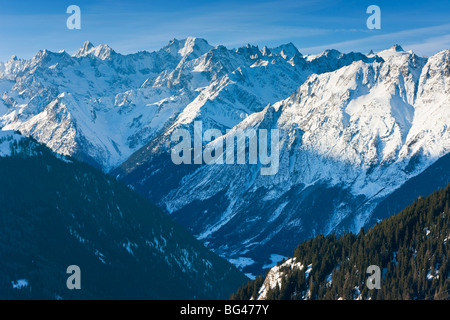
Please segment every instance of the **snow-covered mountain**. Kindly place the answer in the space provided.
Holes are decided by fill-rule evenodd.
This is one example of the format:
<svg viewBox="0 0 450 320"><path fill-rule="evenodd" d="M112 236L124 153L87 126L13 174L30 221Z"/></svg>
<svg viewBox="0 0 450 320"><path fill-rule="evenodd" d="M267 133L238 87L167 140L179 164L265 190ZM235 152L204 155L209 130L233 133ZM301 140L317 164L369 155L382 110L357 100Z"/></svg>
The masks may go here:
<svg viewBox="0 0 450 320"><path fill-rule="evenodd" d="M371 219L371 213L378 204L406 181L422 172L449 151L450 51L446 50L427 58L405 51L399 46L367 55L329 50L317 55L303 56L292 43L273 48L248 45L237 49L228 49L223 46L212 47L203 39L189 38L181 41L175 39L159 51L122 55L105 45L95 46L87 41L72 57L65 52L40 51L32 60L20 60L16 56L0 66L0 88L3 92L0 104L0 127L4 130L17 130L46 144L56 152L72 155L110 172L163 208L218 253L242 266L246 264L256 270L262 267L272 254L288 255L299 242L317 234L345 230L356 231ZM224 133L210 144L223 143L227 130L280 129L280 165L277 175L261 176L260 165L174 165L170 159L170 136L176 129L185 128L192 132L194 121L202 121L203 130L214 128Z"/></svg>
<svg viewBox="0 0 450 320"><path fill-rule="evenodd" d="M156 52L142 52L122 56L106 45L95 46L88 41L72 56L63 51L56 53L45 50L39 51L32 60L21 60L14 56L8 62L0 65L0 89L2 93L0 104L0 126L5 130L19 130L26 135L31 135L57 152L68 155L75 155L108 171L122 163L133 153L156 137L165 128L187 124L200 115L205 126L231 128L248 115L261 110L268 104L281 100L292 93L311 73L320 71L323 67L321 63L311 63L305 68L306 62L292 44L275 49L273 54L250 45L236 50L229 50L222 46L214 48L203 39L189 38L181 41L174 39L167 46ZM356 57L335 53L326 69L337 69ZM368 59L361 55L357 59Z"/></svg>
<svg viewBox="0 0 450 320"><path fill-rule="evenodd" d="M169 45L157 52L142 52L124 57L105 45L94 46L88 41L72 56L63 51L56 53L45 50L39 51L33 59L25 61L13 57L0 68L2 93L1 114L0 126L5 130L19 130L26 135L31 135L57 152L69 155L75 155L107 170L120 164L133 152L150 140L157 131L172 117L181 111L197 94L195 85L175 88L165 82L173 79L179 62L185 63L205 53L210 47L204 40L189 39L181 41L173 40Z"/></svg>

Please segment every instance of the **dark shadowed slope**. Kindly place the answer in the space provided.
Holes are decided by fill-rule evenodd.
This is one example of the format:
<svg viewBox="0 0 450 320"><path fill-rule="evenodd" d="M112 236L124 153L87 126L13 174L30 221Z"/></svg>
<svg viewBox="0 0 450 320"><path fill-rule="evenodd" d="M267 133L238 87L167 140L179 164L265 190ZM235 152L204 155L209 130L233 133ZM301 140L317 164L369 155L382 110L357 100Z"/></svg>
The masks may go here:
<svg viewBox="0 0 450 320"><path fill-rule="evenodd" d="M85 164L56 156L46 148L31 140L16 135L2 140L2 151L7 143L13 148L8 156L0 156L0 299L208 299L226 298L246 280L245 276L225 260L213 254L181 227L148 201L112 178ZM81 290L68 290L66 284L69 275L65 272L69 265L78 265L81 270Z"/></svg>

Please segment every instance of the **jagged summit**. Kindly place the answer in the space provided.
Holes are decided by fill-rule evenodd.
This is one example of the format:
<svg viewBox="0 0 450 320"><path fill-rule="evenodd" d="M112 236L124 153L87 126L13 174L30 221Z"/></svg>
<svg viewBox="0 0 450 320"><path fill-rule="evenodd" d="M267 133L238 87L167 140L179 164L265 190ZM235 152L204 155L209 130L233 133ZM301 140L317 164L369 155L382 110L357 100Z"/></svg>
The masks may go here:
<svg viewBox="0 0 450 320"><path fill-rule="evenodd" d="M265 45L261 51L262 55L265 56L270 56L271 54L271 50L266 46Z"/></svg>
<svg viewBox="0 0 450 320"><path fill-rule="evenodd" d="M103 60L106 59L111 58L111 56L116 53L115 52L112 48L107 45L101 44L103 45L94 46L90 41L86 41L83 45L73 56L78 58L87 56L91 54Z"/></svg>
<svg viewBox="0 0 450 320"><path fill-rule="evenodd" d="M247 45L240 47L237 50L236 48L236 53L241 54L243 54L248 57L255 59L255 58L259 58L263 55L262 54L258 46L258 45L245 44Z"/></svg>
<svg viewBox="0 0 450 320"><path fill-rule="evenodd" d="M283 44L274 48L270 48L272 53L281 55L284 59L290 59L297 55L298 56L302 56L302 55L298 50L295 45L291 42L290 42L286 44Z"/></svg>
<svg viewBox="0 0 450 320"><path fill-rule="evenodd" d="M402 47L400 45L396 44L395 44L389 48L376 53L376 55L386 60L390 59L404 55L412 54L412 52L408 52L404 51Z"/></svg>
<svg viewBox="0 0 450 320"><path fill-rule="evenodd" d="M84 56L85 56L91 52L91 51L95 46L89 41L85 41L83 45L73 56L78 58Z"/></svg>
<svg viewBox="0 0 450 320"><path fill-rule="evenodd" d="M205 39L193 37L188 37L185 39L179 40L174 38L169 42L167 46L160 50L162 50L168 53L174 57L180 56L184 58L196 58L204 54L213 48Z"/></svg>
<svg viewBox="0 0 450 320"><path fill-rule="evenodd" d="M394 44L390 49L391 50L398 52L404 51L402 47L398 44Z"/></svg>

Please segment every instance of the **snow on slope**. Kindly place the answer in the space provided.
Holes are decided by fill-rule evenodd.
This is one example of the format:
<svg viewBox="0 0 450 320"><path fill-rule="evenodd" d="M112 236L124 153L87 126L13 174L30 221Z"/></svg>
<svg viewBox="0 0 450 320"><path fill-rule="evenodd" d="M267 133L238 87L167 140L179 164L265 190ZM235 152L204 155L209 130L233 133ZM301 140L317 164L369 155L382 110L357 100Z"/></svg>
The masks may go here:
<svg viewBox="0 0 450 320"><path fill-rule="evenodd" d="M16 143L19 141L23 138L22 136L14 132L10 131L0 131L0 157L4 157L11 156L12 148L11 144L12 145L15 141Z"/></svg>
<svg viewBox="0 0 450 320"><path fill-rule="evenodd" d="M266 276L263 284L259 290L257 300L266 300L269 290L274 290L277 286L281 288L282 281L286 276L286 270L295 270L293 269L304 270L304 265L296 261L296 258L290 258L281 264L273 267L270 269ZM311 265L309 265L306 271L305 269L306 278L308 278L309 274L311 270Z"/></svg>

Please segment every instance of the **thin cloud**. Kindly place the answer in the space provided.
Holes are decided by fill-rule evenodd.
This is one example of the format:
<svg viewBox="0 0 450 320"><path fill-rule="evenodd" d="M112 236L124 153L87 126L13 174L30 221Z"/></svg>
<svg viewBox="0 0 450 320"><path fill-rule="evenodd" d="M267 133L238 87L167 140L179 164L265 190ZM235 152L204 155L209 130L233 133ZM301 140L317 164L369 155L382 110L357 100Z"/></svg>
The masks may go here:
<svg viewBox="0 0 450 320"><path fill-rule="evenodd" d="M406 30L390 33L376 35L352 40L349 40L311 47L300 48L303 52L314 53L321 52L324 50L332 48L346 51L355 50L359 51L364 50L382 50L387 48L387 46L395 44L403 44L405 49L415 49L416 53L423 55L429 55L441 50L448 48L448 35L450 31L450 24L444 24L438 26L428 27ZM420 42L412 42L418 38L425 39Z"/></svg>
<svg viewBox="0 0 450 320"><path fill-rule="evenodd" d="M425 42L420 43L416 43L406 44L405 46L412 49L415 52L424 52L426 56L429 56L433 54L446 49L450 49L450 34L446 34L448 35L437 36L439 37L433 37L428 39L427 38Z"/></svg>

